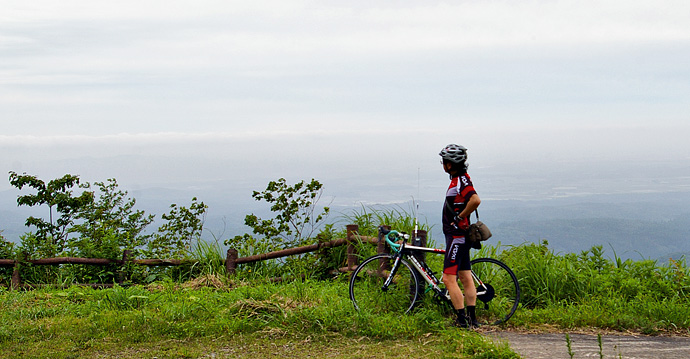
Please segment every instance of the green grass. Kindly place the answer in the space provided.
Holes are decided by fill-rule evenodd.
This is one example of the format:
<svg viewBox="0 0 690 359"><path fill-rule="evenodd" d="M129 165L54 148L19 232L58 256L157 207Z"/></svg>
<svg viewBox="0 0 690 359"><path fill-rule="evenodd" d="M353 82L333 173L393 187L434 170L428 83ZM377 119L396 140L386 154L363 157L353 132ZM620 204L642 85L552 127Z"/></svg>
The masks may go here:
<svg viewBox="0 0 690 359"><path fill-rule="evenodd" d="M271 283L267 282L246 283L237 281L220 288L203 286L209 281L199 280L182 285L171 282L153 286L97 290L75 287L66 290L0 291L0 357L33 358L78 358L105 357L136 358L144 357L171 358L226 357L280 356L345 357L410 357L513 358L517 357L505 344L495 343L479 334L449 327L450 321L434 308L423 309L412 315L397 317L390 315L376 316L355 312L347 296L347 284L345 280Z"/></svg>
<svg viewBox="0 0 690 359"><path fill-rule="evenodd" d="M517 358L501 345L497 348L489 346L482 340L478 340L462 335L435 337L429 336L418 339L386 340L373 339L365 337L355 338L343 336L336 333L319 336L308 336L274 330L268 330L254 333L212 338L208 337L177 340L149 341L123 345L111 339L93 340L69 347L55 341L39 343L40 347L25 347L0 351L7 358L149 358L286 358L304 357L315 358L458 358Z"/></svg>
<svg viewBox="0 0 690 359"><path fill-rule="evenodd" d="M687 309L690 304L690 270L683 259L665 264L649 260L632 261L610 260L604 258L601 247L595 247L578 255L572 254L559 255L552 252L545 242L540 245L530 244L508 247L501 250L490 249L496 257L501 259L512 268L519 280L522 294L521 307L511 320L509 325L531 328L544 324L553 325L564 330L576 328L596 328L604 330L633 331L647 334L670 333L690 334L690 313Z"/></svg>

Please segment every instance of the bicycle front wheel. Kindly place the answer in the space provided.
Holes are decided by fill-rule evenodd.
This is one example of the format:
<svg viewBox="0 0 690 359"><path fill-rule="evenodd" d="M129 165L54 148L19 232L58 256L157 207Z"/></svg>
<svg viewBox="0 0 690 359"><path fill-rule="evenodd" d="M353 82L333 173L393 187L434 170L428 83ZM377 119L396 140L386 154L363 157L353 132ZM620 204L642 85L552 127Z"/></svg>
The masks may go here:
<svg viewBox="0 0 690 359"><path fill-rule="evenodd" d="M482 324L497 325L505 322L514 314L518 307L520 298L520 288L516 277L507 265L493 258L479 258L471 261L471 266L477 288L477 301L476 312L477 320Z"/></svg>
<svg viewBox="0 0 690 359"><path fill-rule="evenodd" d="M358 266L351 276L349 289L350 297L356 309L362 311L369 311L373 313L407 313L413 308L418 297L418 279L413 269L405 260L401 259L396 269L391 267L394 265L394 256L389 254L378 254L367 259Z"/></svg>

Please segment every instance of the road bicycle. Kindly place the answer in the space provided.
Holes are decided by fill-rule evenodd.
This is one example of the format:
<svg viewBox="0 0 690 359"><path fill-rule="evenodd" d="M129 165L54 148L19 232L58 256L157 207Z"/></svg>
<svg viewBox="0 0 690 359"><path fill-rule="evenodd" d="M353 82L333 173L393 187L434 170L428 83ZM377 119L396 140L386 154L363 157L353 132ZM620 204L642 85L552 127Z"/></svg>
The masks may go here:
<svg viewBox="0 0 690 359"><path fill-rule="evenodd" d="M432 292L435 300L444 305L450 305L450 297L440 281L422 258L423 253L445 254L446 250L412 245L407 244L408 234L379 227L379 239L384 238L389 245L392 253L380 253L366 259L351 274L349 289L350 298L357 310L375 313L392 312L407 313L414 309L427 293ZM516 276L508 266L500 261L492 258L477 258L471 261L471 271L477 290L477 302L476 313L478 322L483 325L496 325L506 322L517 310L520 298L520 289Z"/></svg>

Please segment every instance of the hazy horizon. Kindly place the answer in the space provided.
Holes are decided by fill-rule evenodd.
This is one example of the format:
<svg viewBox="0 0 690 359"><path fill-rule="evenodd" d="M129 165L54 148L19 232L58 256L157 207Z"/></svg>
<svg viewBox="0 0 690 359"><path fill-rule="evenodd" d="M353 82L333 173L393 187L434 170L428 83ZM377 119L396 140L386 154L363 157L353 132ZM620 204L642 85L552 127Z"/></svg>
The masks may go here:
<svg viewBox="0 0 690 359"><path fill-rule="evenodd" d="M413 196L421 201L435 201L448 182L438 163L438 151L449 142L469 147L470 172L484 200L493 201L683 191L690 187L690 71L690 2L633 0L498 2L402 2L379 4L362 1L220 1L216 0L149 2L127 0L109 3L78 0L68 2L11 0L4 3L0 25L0 173L29 173L47 181L71 173L90 183L115 178L132 196L156 188L172 194L209 193L209 202L250 201L250 191L263 188L267 182L284 176L289 181L316 178L326 185L325 200L348 207L360 203L403 203ZM0 192L13 190L7 181L0 180ZM169 202L182 202L188 198L170 198Z"/></svg>

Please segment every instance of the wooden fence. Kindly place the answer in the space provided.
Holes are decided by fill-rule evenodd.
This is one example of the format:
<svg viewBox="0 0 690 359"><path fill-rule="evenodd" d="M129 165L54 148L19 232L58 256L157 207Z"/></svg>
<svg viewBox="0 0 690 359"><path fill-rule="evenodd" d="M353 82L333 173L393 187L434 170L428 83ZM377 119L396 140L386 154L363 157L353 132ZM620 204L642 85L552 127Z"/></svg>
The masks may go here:
<svg viewBox="0 0 690 359"><path fill-rule="evenodd" d="M307 253L329 248L347 245L347 259L346 266L338 269L341 273L354 270L358 264L358 257L355 244L362 243L378 244L378 253L385 252L386 243L379 238L358 235L358 225L347 225L346 238L320 243L245 257L238 257L238 251L231 248L227 250L225 265L228 275L233 275L237 269L237 265ZM21 264L42 265L78 264L100 266L115 265L121 267L129 263L147 266L169 266L192 265L199 262L194 260L181 259L136 259L130 258L131 252L126 249L121 260L94 258L62 257L39 259L16 260L12 259L0 259L0 267L14 267L11 282L11 288L16 289L32 286L23 285L21 279ZM416 237L417 245L426 245L426 231L419 230ZM100 288L113 287L112 283L104 283L100 284L82 284L82 285ZM117 283L121 285L124 281L124 274L123 270L118 270Z"/></svg>

